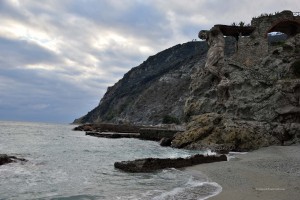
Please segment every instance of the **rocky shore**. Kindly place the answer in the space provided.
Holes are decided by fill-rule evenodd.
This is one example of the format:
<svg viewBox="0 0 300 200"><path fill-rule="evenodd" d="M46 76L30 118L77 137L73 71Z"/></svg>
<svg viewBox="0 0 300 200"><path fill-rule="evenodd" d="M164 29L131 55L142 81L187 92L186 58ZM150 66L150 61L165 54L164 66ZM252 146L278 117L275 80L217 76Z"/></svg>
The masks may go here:
<svg viewBox="0 0 300 200"><path fill-rule="evenodd" d="M168 146L179 148L203 150L210 149L214 151L227 153L231 151L251 151L272 145L291 145L300 144L300 17L289 10L261 16L252 19L250 26L244 27L231 26L216 24L209 30L203 30L199 32L199 38L207 41L198 43L189 43L175 46L148 58L145 62L126 73L123 78L113 86L109 88L97 107L86 115L73 122L79 123L92 122L97 123L160 124L164 122L187 125L184 130L175 130L146 127L136 127L131 130L118 125L110 131L124 133L123 137L132 137L126 133L136 133L135 137L142 139L160 140L162 146ZM198 163L182 159L157 159L149 158L147 159L115 163L115 167L126 171L137 172L149 171L165 167L183 166ZM269 33L271 30L286 33L284 39L276 42ZM110 138L120 138L122 134L110 134ZM108 135L92 133L92 135L108 137ZM102 132L106 129L101 127L97 132ZM233 197L230 199L247 199ZM236 168L237 172L244 169ZM224 168L219 164L220 169Z"/></svg>
<svg viewBox="0 0 300 200"><path fill-rule="evenodd" d="M159 141L163 139L163 141L170 140L178 133L183 132L186 128L183 126L168 125L162 126L139 126L129 125L109 124L86 124L75 127L73 130L76 131L85 131L87 135L96 137L111 138L135 138L145 140ZM165 141L163 146L169 146L172 144L170 142L166 145Z"/></svg>

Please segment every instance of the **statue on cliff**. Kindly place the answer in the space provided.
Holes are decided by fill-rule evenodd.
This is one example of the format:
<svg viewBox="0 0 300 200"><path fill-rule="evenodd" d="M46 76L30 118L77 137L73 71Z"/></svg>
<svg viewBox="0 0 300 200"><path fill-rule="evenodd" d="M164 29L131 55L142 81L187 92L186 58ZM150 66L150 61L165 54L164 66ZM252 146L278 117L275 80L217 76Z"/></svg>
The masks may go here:
<svg viewBox="0 0 300 200"><path fill-rule="evenodd" d="M209 30L209 31L205 30L201 30L199 33L198 37L203 40L206 40L209 47L208 53L207 54L207 58L205 66L205 69L212 73L214 75L218 77L221 81L222 82L228 82L228 80L224 75L221 70L224 64L224 55L225 41L224 37L222 33L218 27L214 26L214 27Z"/></svg>

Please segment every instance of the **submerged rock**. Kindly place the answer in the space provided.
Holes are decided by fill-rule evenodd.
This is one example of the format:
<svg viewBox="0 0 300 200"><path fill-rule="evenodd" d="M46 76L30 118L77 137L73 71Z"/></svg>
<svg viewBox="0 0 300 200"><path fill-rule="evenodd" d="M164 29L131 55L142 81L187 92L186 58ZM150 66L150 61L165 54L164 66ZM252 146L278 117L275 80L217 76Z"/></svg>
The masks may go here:
<svg viewBox="0 0 300 200"><path fill-rule="evenodd" d="M2 165L18 161L27 161L27 160L22 158L18 158L14 156L9 156L5 154L0 154L0 165Z"/></svg>
<svg viewBox="0 0 300 200"><path fill-rule="evenodd" d="M126 161L118 162L114 163L115 168L117 168L127 172L150 172L161 169L170 168L180 168L199 164L206 163L225 161L227 161L227 159L226 155L214 156L195 155L187 158L153 158L139 159L132 161Z"/></svg>
<svg viewBox="0 0 300 200"><path fill-rule="evenodd" d="M171 146L172 139L170 138L164 138L166 137L162 138L159 142L160 145L163 146Z"/></svg>

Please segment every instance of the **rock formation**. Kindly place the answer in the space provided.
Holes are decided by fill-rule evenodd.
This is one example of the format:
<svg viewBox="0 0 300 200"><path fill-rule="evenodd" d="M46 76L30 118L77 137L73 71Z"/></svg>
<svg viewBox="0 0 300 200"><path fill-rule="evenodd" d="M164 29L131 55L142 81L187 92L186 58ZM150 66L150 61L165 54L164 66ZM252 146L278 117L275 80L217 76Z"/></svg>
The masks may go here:
<svg viewBox="0 0 300 200"><path fill-rule="evenodd" d="M253 19L252 24L255 28L250 36L239 38L237 51L232 57L225 59L225 65L222 70L230 82L224 87L220 87L219 83L209 71L204 68L202 68L192 76L190 88L190 96L186 103L185 110L186 116L191 117L186 132L176 136L172 143L173 147L200 148L220 148L228 148L234 150L249 150L274 144L284 144L287 140L291 143L299 142L300 138L300 76L295 72L299 69L300 53L300 24L299 17L292 17L292 19L299 21L298 28L298 34L293 32L285 42L276 46L269 46L266 36L268 30L265 26L272 24L272 18L276 20L289 18L293 13L286 11L279 13L279 17L269 16L262 17L258 19Z"/></svg>
<svg viewBox="0 0 300 200"><path fill-rule="evenodd" d="M151 57L138 67L131 69L121 80L108 90L97 108L74 122L127 122L141 124L157 124L163 121L164 116L171 116L177 119L182 123L187 122L187 130L176 135L172 142L172 147L187 148L214 148L218 150L250 150L274 144L291 144L300 142L300 16L294 16L291 11L285 11L272 15L263 15L252 20L251 26L243 27L220 25L215 25L226 37L224 63L221 55L214 69L220 70L218 74L224 75L228 81L224 84L220 84L222 77L215 74L205 68L207 47L203 42L191 42L170 48ZM273 36L272 40L268 40L268 32L277 31L285 33L287 39L278 41Z"/></svg>

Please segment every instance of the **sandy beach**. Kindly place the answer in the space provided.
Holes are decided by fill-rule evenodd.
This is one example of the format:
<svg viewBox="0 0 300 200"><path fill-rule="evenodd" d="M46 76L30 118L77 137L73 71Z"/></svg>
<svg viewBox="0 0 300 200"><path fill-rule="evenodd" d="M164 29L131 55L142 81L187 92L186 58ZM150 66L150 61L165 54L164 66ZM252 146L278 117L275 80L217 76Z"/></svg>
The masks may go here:
<svg viewBox="0 0 300 200"><path fill-rule="evenodd" d="M222 186L222 192L215 196L208 199L213 200L255 200L259 199L268 200L298 200L300 197L300 145L295 146L273 146L264 148L244 154L234 155L234 158L226 162L213 163L198 165L186 169L192 173L201 172L211 181L216 182Z"/></svg>

